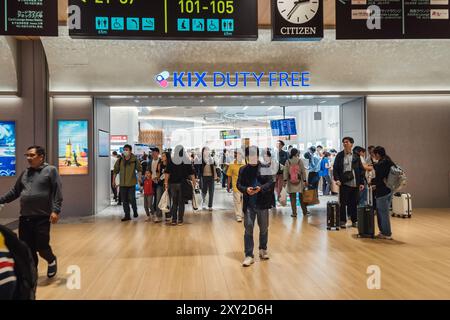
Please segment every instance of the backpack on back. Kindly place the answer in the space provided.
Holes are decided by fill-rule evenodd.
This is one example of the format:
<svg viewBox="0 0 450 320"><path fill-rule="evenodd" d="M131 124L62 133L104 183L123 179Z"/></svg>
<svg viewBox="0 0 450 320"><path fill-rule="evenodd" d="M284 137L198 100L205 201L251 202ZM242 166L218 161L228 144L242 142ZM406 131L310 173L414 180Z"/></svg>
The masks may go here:
<svg viewBox="0 0 450 320"><path fill-rule="evenodd" d="M289 162L289 179L290 183L294 185L298 185L300 182L301 181L300 176L300 166L297 162L297 164L293 164Z"/></svg>
<svg viewBox="0 0 450 320"><path fill-rule="evenodd" d="M34 300L36 291L37 281L37 272L31 252L28 246L16 236L16 234L9 229L1 225L0 226L0 231L3 235L5 239L5 243L9 250L14 260L14 269L17 280L16 288L13 299L16 300Z"/></svg>
<svg viewBox="0 0 450 320"><path fill-rule="evenodd" d="M394 192L401 190L402 188L406 186L407 180L406 174L402 168L396 165L392 165L394 166L391 166L389 174L386 180L385 179L386 186Z"/></svg>

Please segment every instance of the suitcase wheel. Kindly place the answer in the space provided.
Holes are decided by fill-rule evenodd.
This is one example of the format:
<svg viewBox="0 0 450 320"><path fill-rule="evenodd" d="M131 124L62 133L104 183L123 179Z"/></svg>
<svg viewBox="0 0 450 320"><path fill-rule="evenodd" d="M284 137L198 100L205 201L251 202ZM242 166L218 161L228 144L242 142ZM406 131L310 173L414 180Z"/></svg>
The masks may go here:
<svg viewBox="0 0 450 320"><path fill-rule="evenodd" d="M395 214L390 215L393 217L395 217Z"/></svg>
<svg viewBox="0 0 450 320"><path fill-rule="evenodd" d="M407 216L402 216L403 219L407 218L405 217Z"/></svg>
<svg viewBox="0 0 450 320"><path fill-rule="evenodd" d="M410 215L408 215L409 220L412 216Z"/></svg>
<svg viewBox="0 0 450 320"><path fill-rule="evenodd" d="M327 230L331 230L331 227L327 227Z"/></svg>

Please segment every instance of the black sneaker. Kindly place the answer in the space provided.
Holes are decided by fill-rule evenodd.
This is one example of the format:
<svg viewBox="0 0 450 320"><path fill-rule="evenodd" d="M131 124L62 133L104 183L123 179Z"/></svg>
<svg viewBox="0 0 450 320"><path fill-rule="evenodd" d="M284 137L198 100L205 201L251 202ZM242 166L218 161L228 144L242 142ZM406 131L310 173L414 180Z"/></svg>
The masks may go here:
<svg viewBox="0 0 450 320"><path fill-rule="evenodd" d="M121 219L122 222L129 221L132 219L129 217L125 217Z"/></svg>
<svg viewBox="0 0 450 320"><path fill-rule="evenodd" d="M133 217L136 218L138 218L138 213L134 213Z"/></svg>
<svg viewBox="0 0 450 320"><path fill-rule="evenodd" d="M47 276L48 278L52 278L56 276L57 272L57 260L55 256L55 260L51 263L48 265Z"/></svg>

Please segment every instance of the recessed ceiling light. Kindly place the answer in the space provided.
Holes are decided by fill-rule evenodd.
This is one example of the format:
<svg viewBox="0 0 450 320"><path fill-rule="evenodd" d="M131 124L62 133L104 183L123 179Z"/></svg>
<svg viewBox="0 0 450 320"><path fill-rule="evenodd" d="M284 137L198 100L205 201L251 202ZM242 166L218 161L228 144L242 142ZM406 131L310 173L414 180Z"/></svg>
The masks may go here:
<svg viewBox="0 0 450 320"><path fill-rule="evenodd" d="M206 101L202 99L198 102L203 103Z"/></svg>
<svg viewBox="0 0 450 320"><path fill-rule="evenodd" d="M267 109L269 111L275 108L275 106L272 106Z"/></svg>
<svg viewBox="0 0 450 320"><path fill-rule="evenodd" d="M320 104L326 103L328 101L321 101Z"/></svg>
<svg viewBox="0 0 450 320"><path fill-rule="evenodd" d="M245 106L243 109L244 111L248 109L248 106Z"/></svg>
<svg viewBox="0 0 450 320"><path fill-rule="evenodd" d="M136 103L140 103L140 100L139 99L135 99L134 102Z"/></svg>
<svg viewBox="0 0 450 320"><path fill-rule="evenodd" d="M259 103L264 104L265 104L265 101L262 101Z"/></svg>

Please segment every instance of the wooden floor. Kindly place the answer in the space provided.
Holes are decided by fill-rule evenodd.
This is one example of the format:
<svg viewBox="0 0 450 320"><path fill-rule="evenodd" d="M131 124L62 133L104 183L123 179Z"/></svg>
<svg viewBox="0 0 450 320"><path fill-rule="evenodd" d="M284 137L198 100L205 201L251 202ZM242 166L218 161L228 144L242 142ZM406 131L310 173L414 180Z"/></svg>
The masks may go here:
<svg viewBox="0 0 450 320"><path fill-rule="evenodd" d="M321 299L450 299L450 209L424 209L416 210L412 219L391 218L394 241L365 239L357 239L355 229L327 232L325 226L325 211L321 208L312 209L313 215L307 218L291 219L289 210L285 209L270 214L269 245L270 261L261 261L257 258L255 264L248 268L242 268L243 252L243 225L235 222L232 212L224 208L232 208L231 197L219 189L217 196L220 210L212 212L193 213L188 210L184 227L146 223L142 215L137 221L120 223L119 208L113 209L92 221L58 224L52 230L52 245L58 257L59 273L56 279L50 281L45 278L46 264L42 259L39 268L40 275L37 294L37 299ZM81 290L70 290L66 288L67 277L66 270L69 265L78 265L81 270ZM381 290L371 290L367 288L367 267L374 264L381 268ZM255 227L256 250L258 242L257 231Z"/></svg>

